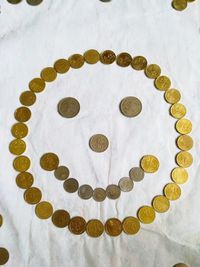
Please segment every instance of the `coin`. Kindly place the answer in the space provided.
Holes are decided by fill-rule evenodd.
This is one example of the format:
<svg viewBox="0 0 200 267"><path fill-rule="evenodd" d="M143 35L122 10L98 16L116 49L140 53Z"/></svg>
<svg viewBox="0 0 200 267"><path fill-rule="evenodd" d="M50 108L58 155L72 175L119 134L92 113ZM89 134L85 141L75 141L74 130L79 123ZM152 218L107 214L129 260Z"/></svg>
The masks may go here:
<svg viewBox="0 0 200 267"><path fill-rule="evenodd" d="M187 182L188 178L188 173L184 168L178 167L173 169L171 174L172 178L172 180L178 184L185 184L183 183Z"/></svg>
<svg viewBox="0 0 200 267"><path fill-rule="evenodd" d="M159 168L159 161L155 156L151 155L145 155L147 156L143 156L143 158L141 160L141 166L144 171L145 172L149 173L153 173L157 171Z"/></svg>
<svg viewBox="0 0 200 267"><path fill-rule="evenodd" d="M116 61L117 65L121 66L122 67L127 67L131 64L132 60L132 59L131 55L125 52L124 52L122 53L121 53L117 56Z"/></svg>
<svg viewBox="0 0 200 267"><path fill-rule="evenodd" d="M119 188L120 186L121 191L126 192L130 192L133 188L134 185L132 180L128 177L125 177L121 178L118 184Z"/></svg>
<svg viewBox="0 0 200 267"><path fill-rule="evenodd" d="M186 9L187 5L187 0L173 0L172 5L176 10L181 11L185 9Z"/></svg>
<svg viewBox="0 0 200 267"><path fill-rule="evenodd" d="M48 68L43 69L40 74L41 78L45 81L47 82L51 82L55 80L57 76L57 73L54 68L50 67L46 67Z"/></svg>
<svg viewBox="0 0 200 267"><path fill-rule="evenodd" d="M70 215L67 211L63 210L57 210L53 213L52 217L52 221L55 226L60 228L64 228L64 227L68 226L68 225L70 221Z"/></svg>
<svg viewBox="0 0 200 267"><path fill-rule="evenodd" d="M173 183L168 183L164 188L164 193L166 197L170 200L177 200L181 195L181 190L179 186L177 184Z"/></svg>
<svg viewBox="0 0 200 267"><path fill-rule="evenodd" d="M58 168L59 163L59 159L57 155L53 153L45 153L41 158L40 160L40 164L43 169L47 171L52 171Z"/></svg>
<svg viewBox="0 0 200 267"><path fill-rule="evenodd" d="M106 189L106 194L109 199L116 199L120 197L121 191L119 187L119 186L112 184L110 185L108 185Z"/></svg>
<svg viewBox="0 0 200 267"><path fill-rule="evenodd" d="M155 79L159 76L160 76L161 72L161 70L159 66L155 64L151 64L147 66L145 70L145 73L148 78Z"/></svg>
<svg viewBox="0 0 200 267"><path fill-rule="evenodd" d="M101 221L100 221L96 219L93 219L89 221L88 222L86 226L86 230L87 234L91 237L96 237L94 238L101 236L103 234L104 230L104 226Z"/></svg>
<svg viewBox="0 0 200 267"><path fill-rule="evenodd" d="M34 92L30 91L24 91L20 96L20 100L21 104L25 106L29 106L33 105L36 101L36 96Z"/></svg>
<svg viewBox="0 0 200 267"><path fill-rule="evenodd" d="M76 116L79 113L80 109L80 105L78 101L74 98L70 97L67 97L59 101L58 106L58 111L61 116L65 118L72 118Z"/></svg>
<svg viewBox="0 0 200 267"><path fill-rule="evenodd" d="M10 143L9 148L10 152L15 155L21 155L26 149L26 143L22 140L20 139L16 139L14 140Z"/></svg>
<svg viewBox="0 0 200 267"><path fill-rule="evenodd" d="M29 108L25 107L20 107L18 108L17 108L14 115L16 120L20 122L25 122L29 120L31 116L31 112Z"/></svg>
<svg viewBox="0 0 200 267"><path fill-rule="evenodd" d="M77 180L73 178L70 178L66 180L65 181L63 184L63 186L66 192L67 191L69 193L73 193L77 191L79 186L79 184Z"/></svg>
<svg viewBox="0 0 200 267"><path fill-rule="evenodd" d="M139 70L143 70L145 69L147 65L147 61L145 57L141 56L138 56L134 57L131 63L132 68L139 71Z"/></svg>
<svg viewBox="0 0 200 267"><path fill-rule="evenodd" d="M16 182L17 186L23 189L27 189L31 187L34 181L33 175L31 173L27 172L22 172L18 174L16 178Z"/></svg>
<svg viewBox="0 0 200 267"><path fill-rule="evenodd" d="M84 64L84 57L82 55L78 54L75 54L71 56L71 58L70 56L68 60L69 62L71 67L75 69L81 68Z"/></svg>
<svg viewBox="0 0 200 267"><path fill-rule="evenodd" d="M155 87L160 90L163 91L165 91L169 89L171 85L171 81L170 80L167 76L159 76L155 81Z"/></svg>
<svg viewBox="0 0 200 267"><path fill-rule="evenodd" d="M109 146L109 142L106 136L101 134L98 134L94 135L90 138L89 143L90 148L95 152L96 152L100 153L105 151L108 147Z"/></svg>
<svg viewBox="0 0 200 267"><path fill-rule="evenodd" d="M166 91L164 97L165 95L165 99L168 103L173 104L174 104L180 101L181 97L181 96L180 92L176 89L170 89Z"/></svg>
<svg viewBox="0 0 200 267"><path fill-rule="evenodd" d="M106 65L111 64L116 60L116 56L114 52L110 50L107 50L103 51L100 55L100 59L101 63L106 64Z"/></svg>
<svg viewBox="0 0 200 267"><path fill-rule="evenodd" d="M169 207L170 207L170 203L168 199L164 196L160 195L155 197L154 198L152 202L152 205L155 211L160 213L164 213L164 212L168 211Z"/></svg>
<svg viewBox="0 0 200 267"><path fill-rule="evenodd" d="M133 235L137 233L139 231L140 227L140 223L138 219L134 217L130 217L132 216L128 217L127 217L123 220L122 225L124 233L128 234L129 235Z"/></svg>
<svg viewBox="0 0 200 267"><path fill-rule="evenodd" d="M93 199L98 202L101 202L105 200L106 196L106 191L102 188L95 188L93 192Z"/></svg>
<svg viewBox="0 0 200 267"><path fill-rule="evenodd" d="M6 0L10 3L13 4L17 4L21 2L23 0Z"/></svg>
<svg viewBox="0 0 200 267"><path fill-rule="evenodd" d="M84 53L84 57L85 61L89 64L95 64L99 61L100 57L99 52L97 50L91 49L89 50Z"/></svg>
<svg viewBox="0 0 200 267"><path fill-rule="evenodd" d="M189 267L189 266L183 263L178 263L173 266L174 267ZM188 0L188 2L189 2L189 1Z"/></svg>
<svg viewBox="0 0 200 267"><path fill-rule="evenodd" d="M45 85L45 81L40 78L36 78L32 79L29 83L29 89L34 92L37 93L38 93L42 92L45 88L46 84Z"/></svg>
<svg viewBox="0 0 200 267"><path fill-rule="evenodd" d="M171 115L175 118L180 119L186 115L186 108L183 104L179 103L176 103L172 105L170 109L170 111Z"/></svg>
<svg viewBox="0 0 200 267"><path fill-rule="evenodd" d="M53 213L53 208L51 204L51 203L44 201L39 203L38 203L35 208L35 213L38 218L43 219L47 219L51 217Z"/></svg>
<svg viewBox="0 0 200 267"><path fill-rule="evenodd" d="M179 152L176 156L176 161L179 166L185 168L187 168L191 166L193 162L193 158L192 156L189 152L185 151L183 151Z"/></svg>
<svg viewBox="0 0 200 267"><path fill-rule="evenodd" d="M33 205L39 203L42 197L42 194L39 188L33 187L31 187L27 189L24 193L24 200L29 204Z"/></svg>
<svg viewBox="0 0 200 267"><path fill-rule="evenodd" d="M16 138L20 138L18 139L26 137L28 133L28 127L23 123L17 123L13 125L11 129L11 131L12 135Z"/></svg>
<svg viewBox="0 0 200 267"><path fill-rule="evenodd" d="M130 171L129 173L130 177L133 181L138 182L142 180L143 180L144 176L144 172L143 169L142 169L139 167L133 167Z"/></svg>
<svg viewBox="0 0 200 267"><path fill-rule="evenodd" d="M0 228L3 224L3 217L0 213Z"/></svg>
<svg viewBox="0 0 200 267"><path fill-rule="evenodd" d="M176 142L178 147L182 150L190 150L193 146L193 140L190 136L186 135L180 135L177 140L177 142Z"/></svg>
<svg viewBox="0 0 200 267"><path fill-rule="evenodd" d="M18 156L20 157L16 157L13 162L13 166L16 171L21 172L27 171L30 167L30 165L31 163L29 158L25 156Z"/></svg>
<svg viewBox="0 0 200 267"><path fill-rule="evenodd" d="M26 0L29 5L35 6L41 4L43 0Z"/></svg>
<svg viewBox="0 0 200 267"><path fill-rule="evenodd" d="M69 226L68 226L70 231L74 234L79 235L85 232L86 228L86 223L85 219L79 216L75 217L73 217L70 221Z"/></svg>
<svg viewBox="0 0 200 267"><path fill-rule="evenodd" d="M86 200L91 198L93 194L93 190L91 186L86 184L85 184L81 186L80 185L78 192L79 197Z"/></svg>
<svg viewBox="0 0 200 267"><path fill-rule="evenodd" d="M122 231L122 224L120 220L116 218L111 218L107 220L105 224L105 230L107 234L113 237L120 235Z"/></svg>
<svg viewBox="0 0 200 267"><path fill-rule="evenodd" d="M140 208L138 212L138 217L140 221L144 224L148 224L152 223L155 219L156 215L154 209L152 207L146 206L144 206Z"/></svg>
<svg viewBox="0 0 200 267"><path fill-rule="evenodd" d="M130 96L123 99L120 104L120 109L123 115L127 117L134 117L141 113L142 109L142 105L141 101L138 98Z"/></svg>
<svg viewBox="0 0 200 267"><path fill-rule="evenodd" d="M58 180L66 180L69 176L69 169L67 167L63 166L59 166L56 170L55 168L54 175Z"/></svg>
<svg viewBox="0 0 200 267"><path fill-rule="evenodd" d="M67 72L70 68L70 65L68 60L64 59L61 59L57 60L54 64L54 69L55 69L57 73L63 74Z"/></svg>
<svg viewBox="0 0 200 267"><path fill-rule="evenodd" d="M7 251L8 250L2 247L0 247L0 265L3 265L7 263L9 259L9 252Z"/></svg>
<svg viewBox="0 0 200 267"><path fill-rule="evenodd" d="M181 133L182 134L189 134L192 130L192 125L191 121L187 120L189 119L181 118L183 119L179 119L177 122L175 127L176 127L177 132Z"/></svg>

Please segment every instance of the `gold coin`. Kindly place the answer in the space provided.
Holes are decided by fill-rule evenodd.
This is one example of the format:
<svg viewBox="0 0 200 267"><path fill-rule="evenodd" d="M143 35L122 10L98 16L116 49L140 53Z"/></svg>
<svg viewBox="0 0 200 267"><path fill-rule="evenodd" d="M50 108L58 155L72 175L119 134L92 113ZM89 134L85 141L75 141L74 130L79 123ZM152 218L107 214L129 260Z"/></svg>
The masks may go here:
<svg viewBox="0 0 200 267"><path fill-rule="evenodd" d="M86 226L86 230L87 234L91 237L95 237L94 238L98 237L102 235L104 231L104 226L101 221L100 221L96 219L93 219L89 221L88 222Z"/></svg>
<svg viewBox="0 0 200 267"><path fill-rule="evenodd" d="M51 203L44 201L36 205L35 210L35 212L38 218L43 219L47 219L51 217L53 213L53 208L51 204Z"/></svg>
<svg viewBox="0 0 200 267"><path fill-rule="evenodd" d="M192 124L190 120L183 118L181 120L180 118L177 122L175 127L176 127L177 132L181 133L182 134L189 134L192 130Z"/></svg>
<svg viewBox="0 0 200 267"><path fill-rule="evenodd" d="M25 106L29 106L33 105L36 101L36 96L34 92L30 91L24 91L20 96L20 100L21 104Z"/></svg>
<svg viewBox="0 0 200 267"><path fill-rule="evenodd" d="M63 210L57 210L53 213L52 217L52 221L55 226L60 228L64 228L64 227L68 226L68 225L70 221L70 215L67 211Z"/></svg>
<svg viewBox="0 0 200 267"><path fill-rule="evenodd" d="M177 140L177 146L182 150L187 151L185 150L190 150L193 146L193 140L190 136L186 135L180 135Z"/></svg>
<svg viewBox="0 0 200 267"><path fill-rule="evenodd" d="M90 138L89 143L90 148L95 152L96 152L100 153L105 151L108 147L109 146L109 142L106 136L105 136L101 134L97 134L95 135L94 135Z"/></svg>
<svg viewBox="0 0 200 267"><path fill-rule="evenodd" d="M152 207L148 206L145 206L141 207L138 211L138 217L140 221L144 224L148 224L152 223L155 219L156 215L154 209Z"/></svg>
<svg viewBox="0 0 200 267"><path fill-rule="evenodd" d="M22 172L18 174L16 178L16 182L17 186L23 189L27 189L31 187L34 181L33 175L31 173L27 172Z"/></svg>
<svg viewBox="0 0 200 267"><path fill-rule="evenodd" d="M89 50L84 53L84 57L85 61L89 64L95 64L99 61L100 57L99 52L97 50L91 49Z"/></svg>
<svg viewBox="0 0 200 267"><path fill-rule="evenodd" d="M32 79L29 83L29 89L33 92L38 93L42 92L45 88L46 84L45 85L45 81L40 78L36 78Z"/></svg>
<svg viewBox="0 0 200 267"><path fill-rule="evenodd" d="M42 197L42 194L39 188L33 187L31 187L27 189L24 193L24 200L29 204L33 205L39 203Z"/></svg>
<svg viewBox="0 0 200 267"><path fill-rule="evenodd" d="M107 220L105 224L105 230L107 234L113 237L120 235L122 231L122 224L120 220L116 218L111 218Z"/></svg>
<svg viewBox="0 0 200 267"><path fill-rule="evenodd" d="M142 110L142 105L141 101L138 98L130 96L123 99L122 100L120 104L120 109L123 115L127 117L134 117L140 114Z"/></svg>
<svg viewBox="0 0 200 267"><path fill-rule="evenodd" d="M3 217L0 213L0 228L3 224Z"/></svg>
<svg viewBox="0 0 200 267"><path fill-rule="evenodd" d="M14 140L10 143L9 148L10 152L15 155L21 155L26 149L26 143L22 140L20 139L16 139Z"/></svg>
<svg viewBox="0 0 200 267"><path fill-rule="evenodd" d="M23 123L17 123L13 125L11 129L11 132L14 137L19 139L22 138L26 137L28 133L28 127Z"/></svg>
<svg viewBox="0 0 200 267"><path fill-rule="evenodd" d="M176 156L176 161L179 166L185 168L187 168L191 166L193 162L193 158L192 156L189 152L185 151L183 151L179 152Z"/></svg>
<svg viewBox="0 0 200 267"><path fill-rule="evenodd" d="M61 59L57 60L54 64L54 69L55 69L57 73L63 74L67 72L70 68L70 65L68 60L64 59Z"/></svg>
<svg viewBox="0 0 200 267"><path fill-rule="evenodd" d="M187 182L188 178L188 173L184 168L178 167L173 169L171 174L172 178L173 181L178 184L185 184L183 183Z"/></svg>
<svg viewBox="0 0 200 267"><path fill-rule="evenodd" d="M128 217L124 219L122 223L122 227L124 232L129 235L133 235L137 233L140 229L140 223L138 219L134 217Z"/></svg>
<svg viewBox="0 0 200 267"><path fill-rule="evenodd" d="M180 92L176 89L170 89L166 91L165 94L165 99L168 103L173 104L174 104L180 101L181 97L181 96Z"/></svg>
<svg viewBox="0 0 200 267"><path fill-rule="evenodd" d="M36 6L42 3L43 0L27 0L27 2L29 5Z"/></svg>
<svg viewBox="0 0 200 267"><path fill-rule="evenodd" d="M82 55L78 54L75 54L68 58L71 67L75 69L81 68L84 64L84 57Z"/></svg>
<svg viewBox="0 0 200 267"><path fill-rule="evenodd" d="M183 263L178 263L173 266L174 267L189 267L189 266ZM188 0L188 2L189 2L189 1Z"/></svg>
<svg viewBox="0 0 200 267"><path fill-rule="evenodd" d="M155 79L159 76L160 76L161 72L161 70L159 66L155 64L151 64L147 66L145 70L145 73L148 78Z"/></svg>
<svg viewBox="0 0 200 267"><path fill-rule="evenodd" d="M187 5L187 0L173 0L172 5L176 10L181 11L185 9L186 9Z"/></svg>
<svg viewBox="0 0 200 267"><path fill-rule="evenodd" d="M171 115L175 118L180 119L186 115L186 108L183 104L179 103L176 103L172 105L170 109L170 111Z"/></svg>
<svg viewBox="0 0 200 267"><path fill-rule="evenodd" d="M168 211L169 207L170 207L170 203L168 199L164 196L160 195L155 197L154 198L152 202L152 205L155 211L160 213L164 213L164 212Z"/></svg>
<svg viewBox="0 0 200 267"><path fill-rule="evenodd" d="M148 173L152 173L156 172L159 168L159 161L155 156L151 155L145 155L147 156L143 156L143 158L141 160L141 166L144 171Z"/></svg>
<svg viewBox="0 0 200 267"><path fill-rule="evenodd" d="M117 65L121 66L122 67L127 67L131 64L132 60L132 56L129 54L125 52L124 52L122 53L121 53L117 56L116 61Z"/></svg>
<svg viewBox="0 0 200 267"><path fill-rule="evenodd" d="M40 160L40 164L43 169L48 171L52 171L58 168L59 163L59 159L57 155L53 153L47 153L43 155Z"/></svg>
<svg viewBox="0 0 200 267"><path fill-rule="evenodd" d="M77 99L76 99L72 97L67 97L59 101L58 106L58 111L61 116L65 118L72 118L76 116L79 113L80 109L80 105Z"/></svg>
<svg viewBox="0 0 200 267"><path fill-rule="evenodd" d="M167 199L172 200L178 200L176 199L180 198L181 194L181 190L179 186L177 184L173 183L171 183L167 184L164 188L164 193L167 198Z"/></svg>
<svg viewBox="0 0 200 267"><path fill-rule="evenodd" d="M41 78L45 81L47 82L51 82L55 80L57 76L57 73L54 68L50 67L46 67L48 68L43 69L40 74Z"/></svg>
<svg viewBox="0 0 200 267"><path fill-rule="evenodd" d="M171 85L171 81L170 80L167 76L159 76L155 81L155 87L160 90L163 91L165 91L169 89Z"/></svg>
<svg viewBox="0 0 200 267"><path fill-rule="evenodd" d="M2 247L0 247L0 265L3 265L7 263L9 259L9 252L7 251L8 250Z"/></svg>
<svg viewBox="0 0 200 267"><path fill-rule="evenodd" d="M20 122L25 122L29 120L31 116L31 112L29 108L25 107L20 107L18 108L17 108L14 115L16 120Z"/></svg>
<svg viewBox="0 0 200 267"><path fill-rule="evenodd" d="M13 166L16 171L21 172L27 171L30 167L30 165L31 163L29 158L25 156L20 156L16 158L15 158L13 162Z"/></svg>
<svg viewBox="0 0 200 267"><path fill-rule="evenodd" d="M11 4L17 4L21 2L23 0L6 0Z"/></svg>
<svg viewBox="0 0 200 267"><path fill-rule="evenodd" d="M107 50L103 51L100 55L100 59L101 63L106 64L106 65L111 64L116 60L116 56L114 52L110 50Z"/></svg>
<svg viewBox="0 0 200 267"><path fill-rule="evenodd" d="M68 227L70 231L74 234L79 235L85 232L86 228L86 223L85 219L79 216L75 217L74 217L71 219Z"/></svg>
<svg viewBox="0 0 200 267"><path fill-rule="evenodd" d="M143 70L145 69L147 65L147 61L145 57L141 56L138 56L134 57L131 64L132 68L139 71L139 70Z"/></svg>

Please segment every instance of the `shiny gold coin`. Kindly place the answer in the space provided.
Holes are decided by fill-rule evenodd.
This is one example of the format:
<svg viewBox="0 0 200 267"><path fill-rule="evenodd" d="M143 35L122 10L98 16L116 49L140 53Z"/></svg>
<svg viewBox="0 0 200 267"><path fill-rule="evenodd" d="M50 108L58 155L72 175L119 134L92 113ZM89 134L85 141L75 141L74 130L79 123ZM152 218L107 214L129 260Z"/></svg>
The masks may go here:
<svg viewBox="0 0 200 267"><path fill-rule="evenodd" d="M187 168L191 166L193 162L193 158L192 156L189 152L185 151L183 151L179 152L176 156L176 161L179 166L185 168Z"/></svg>
<svg viewBox="0 0 200 267"><path fill-rule="evenodd" d="M52 217L52 221L55 226L61 228L67 227L70 221L70 215L67 211L63 210L57 210L53 213Z"/></svg>
<svg viewBox="0 0 200 267"><path fill-rule="evenodd" d="M86 223L85 219L79 216L75 217L74 217L71 219L68 227L70 231L74 234L79 235L85 232L86 228Z"/></svg>
<svg viewBox="0 0 200 267"><path fill-rule="evenodd" d="M141 158L141 163L140 163L143 170L148 173L152 173L156 172L159 168L159 161L155 156L151 155L145 155L147 156L143 156L142 160Z"/></svg>
<svg viewBox="0 0 200 267"><path fill-rule="evenodd" d="M9 259L9 252L7 251L8 250L2 247L0 247L0 265L3 265L7 263Z"/></svg>
<svg viewBox="0 0 200 267"><path fill-rule="evenodd" d="M160 90L163 91L165 91L169 89L171 85L171 81L170 80L167 76L159 76L155 81L155 87Z"/></svg>
<svg viewBox="0 0 200 267"><path fill-rule="evenodd" d="M145 57L141 56L138 56L134 57L131 64L132 68L139 71L139 70L143 70L145 69L147 65L147 61Z"/></svg>
<svg viewBox="0 0 200 267"><path fill-rule="evenodd" d="M174 104L180 101L181 97L181 96L180 92L176 89L170 89L166 91L164 97L165 95L165 99L168 103L173 104Z"/></svg>
<svg viewBox="0 0 200 267"><path fill-rule="evenodd" d="M98 51L93 49L89 50L84 53L84 57L85 61L89 64L95 64L99 61L100 57L100 55Z"/></svg>
<svg viewBox="0 0 200 267"><path fill-rule="evenodd" d="M140 223L138 219L134 217L128 217L124 219L122 223L122 227L124 232L129 235L133 235L137 233L140 229Z"/></svg>
<svg viewBox="0 0 200 267"><path fill-rule="evenodd" d="M111 218L107 220L105 224L105 230L107 234L113 237L120 235L122 231L122 224L120 220L116 218Z"/></svg>
<svg viewBox="0 0 200 267"><path fill-rule="evenodd" d="M109 146L109 142L106 136L105 136L101 134L97 134L95 135L94 135L90 138L89 143L90 148L95 152L96 152L100 153L105 151L108 147Z"/></svg>
<svg viewBox="0 0 200 267"><path fill-rule="evenodd" d="M10 152L15 155L21 155L26 149L26 143L22 140L20 139L16 139L14 140L10 143L9 148Z"/></svg>
<svg viewBox="0 0 200 267"><path fill-rule="evenodd" d="M155 211L159 213L164 213L164 212L168 211L169 207L170 207L170 204L169 200L164 196L160 195L155 197L154 198L152 202L152 205Z"/></svg>
<svg viewBox="0 0 200 267"><path fill-rule="evenodd" d="M13 162L13 166L16 171L21 172L27 171L30 167L30 165L31 163L29 158L25 156L20 156L16 158L15 158Z"/></svg>
<svg viewBox="0 0 200 267"><path fill-rule="evenodd" d="M75 54L71 56L71 58L70 56L68 60L69 62L71 67L75 69L81 68L84 64L84 57L82 55L78 54Z"/></svg>
<svg viewBox="0 0 200 267"><path fill-rule="evenodd" d="M121 53L117 56L116 61L117 65L123 67L127 67L131 64L132 60L132 59L131 55L125 52Z"/></svg>
<svg viewBox="0 0 200 267"><path fill-rule="evenodd" d="M27 189L29 188L33 185L34 179L32 174L28 172L22 172L18 174L16 178L16 182L17 186L23 189Z"/></svg>
<svg viewBox="0 0 200 267"><path fill-rule="evenodd" d="M173 0L172 5L176 10L181 11L187 8L187 0Z"/></svg>
<svg viewBox="0 0 200 267"><path fill-rule="evenodd" d="M57 76L57 73L54 68L50 67L48 67L42 70L40 75L43 80L47 82L51 82L55 80Z"/></svg>
<svg viewBox="0 0 200 267"><path fill-rule="evenodd" d="M45 88L46 84L45 85L45 81L40 78L36 78L32 79L29 83L29 89L33 92L38 93L42 92Z"/></svg>
<svg viewBox="0 0 200 267"><path fill-rule="evenodd" d="M151 64L147 66L145 70L145 73L148 78L155 79L159 76L160 76L161 72L161 70L159 66L155 64Z"/></svg>
<svg viewBox="0 0 200 267"><path fill-rule="evenodd" d="M172 178L173 181L178 184L185 184L183 183L187 182L188 178L188 173L184 168L178 167L173 169L171 174Z"/></svg>
<svg viewBox="0 0 200 267"><path fill-rule="evenodd" d="M116 56L114 52L110 50L107 50L103 51L100 55L100 59L101 63L106 64L106 65L111 64L116 60Z"/></svg>
<svg viewBox="0 0 200 267"><path fill-rule="evenodd" d="M57 73L63 74L67 72L68 72L69 68L70 70L70 65L68 60L64 59L61 59L57 60L54 64L54 69L55 69Z"/></svg>
<svg viewBox="0 0 200 267"><path fill-rule="evenodd" d="M181 194L181 190L179 186L177 184L173 183L171 183L167 184L164 188L164 193L167 198L167 199L172 200L178 200L176 199L180 198Z"/></svg>
<svg viewBox="0 0 200 267"><path fill-rule="evenodd" d="M59 163L59 159L57 155L53 153L45 153L41 158L40 160L40 164L43 169L47 171L52 171L58 168Z"/></svg>
<svg viewBox="0 0 200 267"><path fill-rule="evenodd" d="M183 104L179 103L176 103L172 105L170 109L170 111L171 115L175 118L180 119L186 115L186 108Z"/></svg>
<svg viewBox="0 0 200 267"><path fill-rule="evenodd" d="M76 116L79 113L80 109L80 105L77 99L76 99L72 97L67 97L59 101L58 106L58 111L61 116L65 118L72 118Z"/></svg>
<svg viewBox="0 0 200 267"><path fill-rule="evenodd" d="M154 209L152 207L146 206L141 207L138 211L138 217L140 221L144 224L148 224L152 223L155 219L156 215Z"/></svg>
<svg viewBox="0 0 200 267"><path fill-rule="evenodd" d="M193 140L190 136L186 135L180 135L177 140L177 145L180 149L185 151L190 150L193 146Z"/></svg>
<svg viewBox="0 0 200 267"><path fill-rule="evenodd" d="M51 203L44 201L39 203L38 203L35 208L35 212L38 218L43 219L47 219L51 217L53 213L53 208L51 204Z"/></svg>
<svg viewBox="0 0 200 267"><path fill-rule="evenodd" d="M25 107L20 107L18 108L17 108L14 115L16 120L20 122L25 122L29 120L31 116L31 112L29 108Z"/></svg>
<svg viewBox="0 0 200 267"><path fill-rule="evenodd" d="M11 132L14 137L19 139L22 138L26 137L28 133L28 127L23 123L17 123L13 125L11 129Z"/></svg>
<svg viewBox="0 0 200 267"><path fill-rule="evenodd" d="M101 221L100 221L96 219L93 219L89 221L88 222L86 226L86 230L87 234L91 237L95 237L94 238L98 237L102 235L104 231L104 226Z"/></svg>
<svg viewBox="0 0 200 267"><path fill-rule="evenodd" d="M182 134L189 134L192 130L192 125L191 121L187 120L189 119L181 118L183 119L179 119L177 122L175 127L176 127L177 132L181 133Z"/></svg>
<svg viewBox="0 0 200 267"><path fill-rule="evenodd" d="M0 213L0 228L3 224L3 217Z"/></svg>
<svg viewBox="0 0 200 267"><path fill-rule="evenodd" d="M138 98L130 96L123 99L120 104L120 110L124 116L129 117L134 117L140 114L142 110L142 105L141 101Z"/></svg>
<svg viewBox="0 0 200 267"><path fill-rule="evenodd" d="M39 188L33 187L31 187L27 189L24 193L24 200L29 204L33 205L39 203L42 197L42 194Z"/></svg>
<svg viewBox="0 0 200 267"><path fill-rule="evenodd" d="M29 106L33 105L36 101L36 96L34 92L30 91L24 91L20 96L20 100L21 104L25 106Z"/></svg>

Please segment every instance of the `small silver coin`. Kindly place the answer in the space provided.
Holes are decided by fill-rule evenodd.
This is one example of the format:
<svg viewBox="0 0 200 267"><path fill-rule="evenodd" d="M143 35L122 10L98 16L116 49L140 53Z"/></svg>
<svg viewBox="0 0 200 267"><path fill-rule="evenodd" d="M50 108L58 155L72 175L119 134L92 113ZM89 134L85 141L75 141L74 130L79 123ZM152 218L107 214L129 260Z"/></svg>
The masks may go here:
<svg viewBox="0 0 200 267"><path fill-rule="evenodd" d="M67 191L69 193L73 193L77 191L79 186L79 184L77 180L73 178L70 178L66 180L65 181L63 184L63 186L66 192Z"/></svg>
<svg viewBox="0 0 200 267"><path fill-rule="evenodd" d="M122 114L127 117L134 117L140 114L142 110L142 104L141 102L138 98L130 96L123 99L122 100L120 104L120 109Z"/></svg>
<svg viewBox="0 0 200 267"><path fill-rule="evenodd" d="M91 186L86 184L85 184L81 186L80 185L78 192L79 197L86 200L91 198L93 195L93 190Z"/></svg>
<svg viewBox="0 0 200 267"><path fill-rule="evenodd" d="M106 191L102 188L95 188L93 194L93 199L98 202L101 202L105 200L106 196Z"/></svg>
<svg viewBox="0 0 200 267"><path fill-rule="evenodd" d="M54 172L54 176L59 180L66 180L69 176L69 169L67 167L63 166L59 166Z"/></svg>
<svg viewBox="0 0 200 267"><path fill-rule="evenodd" d="M119 184L118 184L121 190L121 191L126 192L130 192L133 188L134 185L132 179L131 181L130 177L124 177L120 179Z"/></svg>
<svg viewBox="0 0 200 267"><path fill-rule="evenodd" d="M80 109L80 105L78 101L74 98L70 97L67 97L59 101L58 106L58 111L61 116L67 118L72 118L76 116L79 113Z"/></svg>
<svg viewBox="0 0 200 267"><path fill-rule="evenodd" d="M106 194L109 199L116 199L120 197L121 191L119 187L119 186L112 184L110 185L108 185L106 189Z"/></svg>
<svg viewBox="0 0 200 267"><path fill-rule="evenodd" d="M133 181L138 182L142 180L143 180L144 176L144 171L139 167L134 167L130 170L129 175L130 177Z"/></svg>

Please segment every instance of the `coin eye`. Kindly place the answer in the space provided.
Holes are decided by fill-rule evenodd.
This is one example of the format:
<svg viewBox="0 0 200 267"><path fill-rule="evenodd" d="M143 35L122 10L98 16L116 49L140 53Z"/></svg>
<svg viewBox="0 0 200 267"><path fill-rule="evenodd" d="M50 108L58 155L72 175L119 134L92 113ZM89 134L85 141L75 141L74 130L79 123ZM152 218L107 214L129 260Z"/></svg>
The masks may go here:
<svg viewBox="0 0 200 267"><path fill-rule="evenodd" d="M58 111L61 116L65 118L72 118L76 116L79 113L80 109L80 105L77 99L76 99L72 97L66 97L59 101L58 106Z"/></svg>
<svg viewBox="0 0 200 267"><path fill-rule="evenodd" d="M142 109L142 105L141 101L137 98L132 96L128 96L123 99L122 100L120 103L120 110L123 115L130 118L138 116L141 113Z"/></svg>

